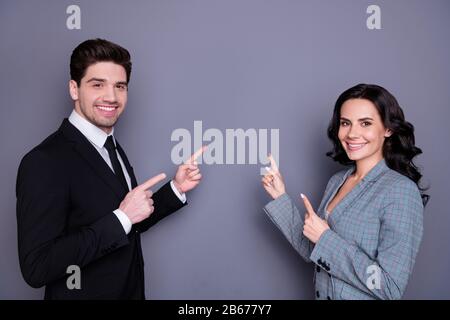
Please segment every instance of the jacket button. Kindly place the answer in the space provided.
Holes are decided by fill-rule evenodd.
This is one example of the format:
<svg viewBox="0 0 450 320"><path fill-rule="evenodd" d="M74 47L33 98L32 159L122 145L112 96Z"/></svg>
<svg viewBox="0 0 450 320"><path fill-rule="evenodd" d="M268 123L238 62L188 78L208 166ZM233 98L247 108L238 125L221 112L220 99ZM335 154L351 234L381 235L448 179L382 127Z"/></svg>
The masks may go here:
<svg viewBox="0 0 450 320"><path fill-rule="evenodd" d="M319 273L321 269L320 268L320 267L316 265L316 272Z"/></svg>
<svg viewBox="0 0 450 320"><path fill-rule="evenodd" d="M319 298L320 298L320 294L319 291L316 291L316 297Z"/></svg>

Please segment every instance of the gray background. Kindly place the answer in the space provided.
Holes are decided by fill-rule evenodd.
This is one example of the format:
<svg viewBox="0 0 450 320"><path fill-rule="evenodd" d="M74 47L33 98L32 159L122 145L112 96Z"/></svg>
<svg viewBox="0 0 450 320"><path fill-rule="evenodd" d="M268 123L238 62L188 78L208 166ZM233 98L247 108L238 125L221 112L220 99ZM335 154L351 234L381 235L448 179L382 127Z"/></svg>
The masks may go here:
<svg viewBox="0 0 450 320"><path fill-rule="evenodd" d="M305 192L317 207L329 176L341 168L323 155L331 147L326 136L326 128L337 96L352 85L362 82L379 84L389 89L398 99L409 121L415 125L417 145L425 152L416 160L423 170L425 184L430 184L431 200L425 211L425 232L420 252L405 297L417 299L450 298L450 232L448 182L450 94L450 1L318 1L258 0L101 1L0 1L0 102L1 175L0 186L0 299L41 299L44 290L29 288L21 276L18 265L15 208L15 182L18 164L24 154L58 128L63 118L70 114L72 106L68 93L69 57L74 47L86 38L101 37L117 42L130 50L133 62L128 108L116 127L116 136L125 148L140 182L162 171L172 176L177 168L170 160L170 152L175 143L170 141L171 132L178 127L193 130L193 120L202 120L204 129L211 128L280 128L280 167L285 176L288 192L294 197ZM313 266L305 264L261 210L269 199L260 185L259 165L202 165L204 179L199 187L188 195L189 206L169 217L142 235L148 299L313 299ZM71 3L81 6L82 30L66 29L66 9ZM368 30L366 9L371 3L381 6L382 30Z"/></svg>

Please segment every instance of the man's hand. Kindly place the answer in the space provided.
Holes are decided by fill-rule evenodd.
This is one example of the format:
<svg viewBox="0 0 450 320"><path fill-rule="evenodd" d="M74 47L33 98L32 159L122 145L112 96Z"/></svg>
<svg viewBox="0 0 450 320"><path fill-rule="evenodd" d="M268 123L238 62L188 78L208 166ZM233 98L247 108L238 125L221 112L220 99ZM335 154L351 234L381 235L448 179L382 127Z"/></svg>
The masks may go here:
<svg viewBox="0 0 450 320"><path fill-rule="evenodd" d="M166 178L166 176L163 172L158 175L153 177L135 188L128 193L120 204L119 209L125 213L130 220L132 224L138 223L147 218L153 213L154 209L152 195L154 194L149 189L158 183Z"/></svg>
<svg viewBox="0 0 450 320"><path fill-rule="evenodd" d="M327 222L319 217L315 212L311 204L308 199L305 195L301 194L301 198L303 199L303 202L307 211L305 214L305 221L303 229L303 235L307 237L310 241L314 243L314 244L318 242L321 236L325 231L329 229L329 226Z"/></svg>
<svg viewBox="0 0 450 320"><path fill-rule="evenodd" d="M202 177L198 164L196 160L204 151L208 146L203 146L193 154L185 163L180 165L177 170L176 174L173 180L174 185L181 194L191 190L195 188L199 184Z"/></svg>
<svg viewBox="0 0 450 320"><path fill-rule="evenodd" d="M269 158L271 166L270 168L266 167L266 169L268 172L262 179L262 183L264 188L269 195L274 199L275 199L282 195L286 192L285 190L285 186L283 178L274 159L270 154L268 158Z"/></svg>

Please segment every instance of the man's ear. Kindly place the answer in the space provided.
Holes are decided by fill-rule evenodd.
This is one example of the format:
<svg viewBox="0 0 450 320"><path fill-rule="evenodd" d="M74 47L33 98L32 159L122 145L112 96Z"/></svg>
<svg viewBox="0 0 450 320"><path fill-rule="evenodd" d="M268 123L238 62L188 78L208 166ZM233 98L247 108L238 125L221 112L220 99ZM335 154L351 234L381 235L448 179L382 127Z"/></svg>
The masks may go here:
<svg viewBox="0 0 450 320"><path fill-rule="evenodd" d="M71 80L69 82L69 92L72 99L73 100L75 101L78 100L78 86L76 82L77 81Z"/></svg>
<svg viewBox="0 0 450 320"><path fill-rule="evenodd" d="M384 137L385 135L385 139L386 138L390 137L393 133L391 129L386 129L385 133Z"/></svg>

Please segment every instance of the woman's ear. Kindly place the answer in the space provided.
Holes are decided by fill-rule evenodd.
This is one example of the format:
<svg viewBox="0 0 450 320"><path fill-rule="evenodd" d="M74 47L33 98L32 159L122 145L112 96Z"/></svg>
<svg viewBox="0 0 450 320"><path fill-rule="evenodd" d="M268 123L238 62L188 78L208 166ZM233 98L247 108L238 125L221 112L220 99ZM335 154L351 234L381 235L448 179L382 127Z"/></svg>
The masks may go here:
<svg viewBox="0 0 450 320"><path fill-rule="evenodd" d="M384 137L385 135L385 139L386 138L390 137L393 133L391 129L386 129L385 133Z"/></svg>

